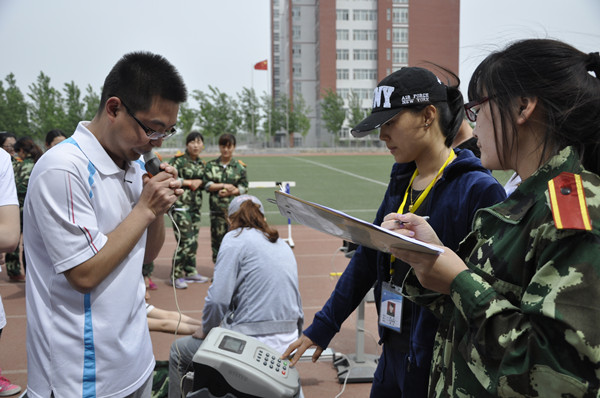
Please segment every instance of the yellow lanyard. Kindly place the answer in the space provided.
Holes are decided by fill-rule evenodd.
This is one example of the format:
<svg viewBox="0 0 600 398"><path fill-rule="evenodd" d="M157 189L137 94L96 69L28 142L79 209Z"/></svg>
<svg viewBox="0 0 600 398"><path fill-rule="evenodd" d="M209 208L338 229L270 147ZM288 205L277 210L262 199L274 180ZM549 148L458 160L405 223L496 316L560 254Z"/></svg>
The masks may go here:
<svg viewBox="0 0 600 398"><path fill-rule="evenodd" d="M456 156L452 149L446 161L441 167L438 172L436 176L417 199L417 201L409 206L408 211L414 213L422 203L425 199L437 180L443 172L447 166ZM416 169L412 176L408 186L405 192L404 198L397 212L402 213L405 205L414 180L418 174L418 169Z"/></svg>
<svg viewBox="0 0 600 398"><path fill-rule="evenodd" d="M426 188L419 196L414 204L409 205L408 212L414 213L419 207L423 202L439 177L440 177L447 165L457 156L452 149L446 161L441 167L438 172L436 176L429 184ZM412 183L418 174L418 169L416 169L413 174L410 181L405 193L403 201L398 209L397 213L402 213L407 201L408 196L410 191L412 187ZM391 259L392 264L395 260L395 257L392 254ZM390 275L393 275L393 267L390 267Z"/></svg>

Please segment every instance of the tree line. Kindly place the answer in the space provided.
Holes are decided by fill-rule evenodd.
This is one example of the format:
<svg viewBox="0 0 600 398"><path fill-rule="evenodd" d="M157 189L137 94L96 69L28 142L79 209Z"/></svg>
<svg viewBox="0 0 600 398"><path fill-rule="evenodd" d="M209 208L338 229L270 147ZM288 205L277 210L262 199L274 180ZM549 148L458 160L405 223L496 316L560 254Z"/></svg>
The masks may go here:
<svg viewBox="0 0 600 398"><path fill-rule="evenodd" d="M178 118L177 129L185 134L193 130L200 130L205 137L218 137L224 132L249 134L269 140L277 133L299 133L305 137L310 128L310 120L308 114L312 111L300 94L290 98L283 94L274 99L266 92L259 98L254 89L244 88L234 96L222 92L217 88L209 85L208 91L193 90L190 95L197 103L196 107L186 103L181 105ZM86 86L84 95L78 86L72 81L63 85L62 90L53 87L49 76L40 71L35 83L28 86L29 91L25 97L19 88L14 74L10 73L0 84L0 131L9 131L20 137L27 136L41 142L49 130L60 129L68 135L75 129L79 121L92 119L98 110L101 90L95 91L91 85ZM344 108L344 100L334 90L327 90L319 104L321 108L320 116L325 128L338 139L344 121L348 119L348 125L356 125L365 115L365 111L361 109L359 99L351 94L348 101L348 108Z"/></svg>

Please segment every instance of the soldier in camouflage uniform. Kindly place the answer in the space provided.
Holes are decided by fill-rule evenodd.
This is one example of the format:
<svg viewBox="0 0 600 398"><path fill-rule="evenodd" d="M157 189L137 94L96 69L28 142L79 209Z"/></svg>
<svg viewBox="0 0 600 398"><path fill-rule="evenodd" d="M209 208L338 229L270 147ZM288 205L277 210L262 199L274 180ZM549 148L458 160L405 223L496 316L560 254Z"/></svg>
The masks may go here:
<svg viewBox="0 0 600 398"><path fill-rule="evenodd" d="M175 239L179 241L179 246L176 254L171 276L175 281L175 287L180 288L187 288L187 282L205 282L209 279L197 273L196 265L196 254L198 247L198 237L200 225L205 166L199 155L204 148L204 142L202 134L198 132L190 132L186 138L186 152L178 154L169 162L178 170L184 192L178 199L174 206L173 218L179 229L174 227Z"/></svg>
<svg viewBox="0 0 600 398"><path fill-rule="evenodd" d="M21 221L21 232L23 227L23 206L31 172L36 161L40 158L43 153L41 149L36 145L32 139L25 137L17 140L14 146L15 150L15 155L17 155L19 160L13 164L17 194L19 202ZM15 282L24 282L25 278L21 273L20 250L20 245L11 253L6 253L5 260L9 280ZM26 268L25 256L22 254L23 270Z"/></svg>
<svg viewBox="0 0 600 398"><path fill-rule="evenodd" d="M600 59L599 53L585 54L561 42L543 39L521 41L487 57L475 71L469 87L469 97L477 100L465 106L471 120L477 119L475 134L479 138L483 165L492 168L514 169L524 181L506 201L478 212L473 224L473 232L465 238L456 254L447 248L441 256L428 256L406 251L391 251L413 267L404 284L404 292L410 299L428 306L442 318L436 339L429 394L433 397L595 397L600 396L600 203ZM426 224L415 216L394 216L389 214L383 226L391 229L395 219L407 221L416 238L432 243L440 243ZM422 286L446 294L436 296Z"/></svg>
<svg viewBox="0 0 600 398"><path fill-rule="evenodd" d="M211 230L211 238L212 256L213 262L216 262L218 251L222 240L228 229L228 225L226 216L228 206L233 197L246 193L248 190L248 183L246 171L246 166L242 161L233 158L233 154L236 144L235 136L227 133L220 136L219 141L219 147L221 154L219 158L207 162L205 172L205 188L209 195Z"/></svg>

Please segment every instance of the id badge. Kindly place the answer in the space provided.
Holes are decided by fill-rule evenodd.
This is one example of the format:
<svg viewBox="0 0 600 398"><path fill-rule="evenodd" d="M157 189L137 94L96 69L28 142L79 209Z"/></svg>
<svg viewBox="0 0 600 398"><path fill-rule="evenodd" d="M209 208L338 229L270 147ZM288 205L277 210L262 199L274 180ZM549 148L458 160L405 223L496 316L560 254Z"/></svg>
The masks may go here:
<svg viewBox="0 0 600 398"><path fill-rule="evenodd" d="M400 293L401 287L397 287L387 282L383 282L382 287L380 309L380 314L379 325L395 331L399 333L401 332L402 315L402 305L403 297Z"/></svg>

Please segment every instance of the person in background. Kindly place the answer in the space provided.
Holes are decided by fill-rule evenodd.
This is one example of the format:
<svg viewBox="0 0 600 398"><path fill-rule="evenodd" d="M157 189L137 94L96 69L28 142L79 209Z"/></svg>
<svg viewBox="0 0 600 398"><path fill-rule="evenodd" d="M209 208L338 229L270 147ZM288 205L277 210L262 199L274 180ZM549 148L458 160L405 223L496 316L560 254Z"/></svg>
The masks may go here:
<svg viewBox="0 0 600 398"><path fill-rule="evenodd" d="M202 321L191 317L176 311L171 311L158 308L149 303L150 295L147 291L145 299L146 299L146 310L149 330L166 333L171 333L179 335L192 335L196 330L202 326Z"/></svg>
<svg viewBox="0 0 600 398"><path fill-rule="evenodd" d="M446 241L418 216L387 214L383 226L423 241L445 247L442 254L435 256L392 249L392 253L414 267L404 282L404 292L410 299L430 306L436 313L444 315L437 334L429 395L433 397L595 397L600 395L600 330L597 325L600 314L600 136L600 56L598 52L586 54L561 41L545 39L530 39L516 42L487 56L474 71L468 90L471 101L465 106L470 119L477 122L474 133L478 138L483 166L495 170L514 170L523 181L504 202L478 212L473 223L473 232L464 240L456 253L446 245ZM441 300L431 301L431 290L443 293Z"/></svg>
<svg viewBox="0 0 600 398"><path fill-rule="evenodd" d="M462 149L468 149L472 151L476 157L480 158L481 154L480 150L477 144L477 138L473 134L473 129L470 124L466 117L461 124L456 136L452 145L453 148Z"/></svg>
<svg viewBox="0 0 600 398"><path fill-rule="evenodd" d="M46 150L47 150L54 146L63 141L67 138L66 136L61 130L57 129L54 129L47 132L45 139L45 144Z"/></svg>
<svg viewBox="0 0 600 398"><path fill-rule="evenodd" d="M208 291L203 310L202 327L193 335L176 340L171 347L169 362L169 397L177 398L181 396L180 381L191 366L194 355L211 329L218 326L236 331L256 338L279 352L283 352L288 345L297 338L303 322L303 313L301 299L298 287L298 277L296 260L290 246L280 238L277 230L269 225L265 218L263 205L256 197L249 195L241 195L232 200L228 209L228 220L230 224L230 230L224 237L215 266L214 280Z"/></svg>
<svg viewBox="0 0 600 398"><path fill-rule="evenodd" d="M20 238L19 202L18 201L11 157L4 149L0 149L0 252L3 253L11 251L18 247ZM1 375L1 368L0 371L0 396L11 396L21 392L21 387L11 383L8 379ZM0 336L7 323L1 296L0 297Z"/></svg>
<svg viewBox="0 0 600 398"><path fill-rule="evenodd" d="M389 185L373 224L380 225L389 212L412 213L430 217L431 226L455 248L468 232L477 210L503 200L505 196L503 188L481 164L480 160L467 150L453 150L451 146L464 117L464 99L458 88L459 80L455 74L445 71L456 80L456 85L447 86L432 72L424 68L406 67L393 73L382 80L375 90L371 115L351 130L355 137L362 137L379 128L379 138L385 143L396 163L392 168ZM291 363L295 364L308 348L317 346L312 358L315 362L373 285L379 318L379 335L383 348L373 379L370 397L421 397L426 396L434 342L434 337L439 321L425 308L403 299L399 292L409 265L389 255L360 245L355 252L325 306L316 313L313 322L285 352L282 357L286 357L296 350ZM387 314L388 302L399 303L389 308L397 310L392 317Z"/></svg>
<svg viewBox="0 0 600 398"><path fill-rule="evenodd" d="M28 267L26 275L27 353L27 396L35 398L88 396L150 398L155 363L145 308L145 289L141 266L154 260L163 246L165 234L164 216L182 193L176 168L162 162L152 177L147 173L140 155L153 151L174 133L180 103L187 100L187 90L180 75L172 64L162 56L147 52L133 52L124 55L114 66L105 79L97 112L91 122L80 122L72 136L45 153L35 165L31 176L24 208L24 241Z"/></svg>
<svg viewBox="0 0 600 398"><path fill-rule="evenodd" d="M247 177L246 166L241 160L237 160L232 157L236 146L236 140L234 135L227 133L221 135L218 142L221 155L219 158L210 161L206 164L204 181L205 189L209 194L212 259L215 263L221 242L228 229L226 217L228 205L234 197L239 195L244 194L248 191L248 181Z"/></svg>
<svg viewBox="0 0 600 398"><path fill-rule="evenodd" d="M34 165L43 154L41 149L30 137L22 137L17 140L14 146L15 152L20 160L15 164L14 173L21 218L20 229L22 232L23 224L23 207L30 177ZM25 282L25 277L21 272L21 262L20 257L21 251L18 246L13 252L6 253L5 261L7 269L7 273L11 282ZM23 271L26 271L26 259L23 251L22 259L23 267Z"/></svg>
<svg viewBox="0 0 600 398"><path fill-rule="evenodd" d="M15 157L14 144L16 143L16 139L15 135L9 132L2 132L0 135L0 147L6 151L11 157L11 163L13 166L13 171L16 166L18 160L16 156ZM5 263L5 253L1 252L0 255L0 265Z"/></svg>
<svg viewBox="0 0 600 398"><path fill-rule="evenodd" d="M514 172L504 186L507 196L510 196L516 189L520 184L521 180L519 176L516 172Z"/></svg>
<svg viewBox="0 0 600 398"><path fill-rule="evenodd" d="M7 132L2 132L4 133L0 133L0 147L6 151L11 156L11 160L13 163L17 160L15 158L16 154L14 149L14 145L16 142L16 137L13 133Z"/></svg>
<svg viewBox="0 0 600 398"><path fill-rule="evenodd" d="M151 262L143 264L142 270L142 274L143 276L148 290L157 290L158 288L156 284L152 281L151 276L153 272L154 268L154 262Z"/></svg>
<svg viewBox="0 0 600 398"><path fill-rule="evenodd" d="M201 217L201 211L204 180L205 164L199 156L204 148L204 139L201 133L194 131L186 135L186 148L185 153L177 154L170 162L178 171L184 192L182 196L178 198L172 213L173 219L177 226L173 228L176 240L179 244L173 263L170 276L167 283L179 289L187 288L187 283L192 282L202 283L210 281L207 277L200 275L196 268L196 255L198 247L198 239Z"/></svg>

